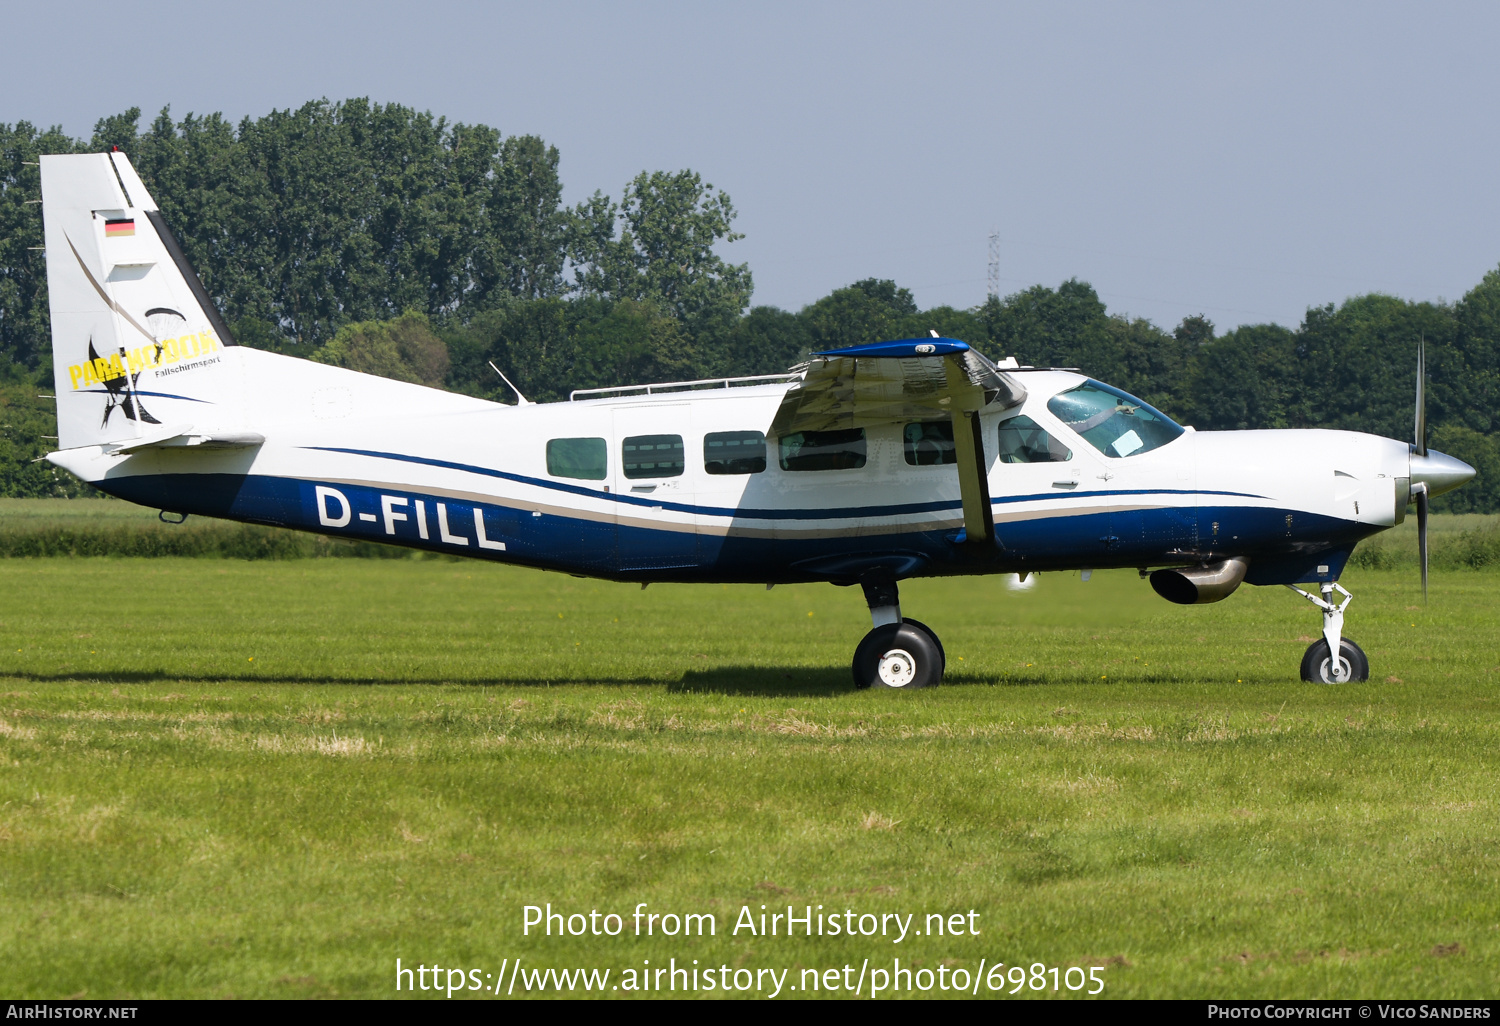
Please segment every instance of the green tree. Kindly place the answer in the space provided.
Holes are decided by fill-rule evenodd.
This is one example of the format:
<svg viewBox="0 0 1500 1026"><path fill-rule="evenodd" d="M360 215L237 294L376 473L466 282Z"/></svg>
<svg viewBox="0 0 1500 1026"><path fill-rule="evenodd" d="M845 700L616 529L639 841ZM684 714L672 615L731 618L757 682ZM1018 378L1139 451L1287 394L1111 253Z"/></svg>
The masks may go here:
<svg viewBox="0 0 1500 1026"><path fill-rule="evenodd" d="M1371 432L1410 441L1412 432L1418 340L1426 338L1430 374L1436 381L1451 378L1462 358L1453 345L1455 323L1450 308L1428 303L1412 303L1390 296L1373 294L1347 299L1342 305L1310 309L1297 335L1297 378L1302 386L1299 400L1288 412L1291 427L1328 427ZM1434 405L1429 414L1435 424L1447 413Z"/></svg>
<svg viewBox="0 0 1500 1026"><path fill-rule="evenodd" d="M1428 442L1432 448L1465 461L1476 470L1476 478L1461 488L1436 497L1431 504L1435 512L1468 513L1484 513L1500 511L1500 436L1483 434L1460 424L1449 424L1432 428Z"/></svg>
<svg viewBox="0 0 1500 1026"><path fill-rule="evenodd" d="M1037 366L1074 366L1095 377L1109 380L1121 370L1110 331L1108 313L1091 285L1071 278L1055 290L1039 285L1001 300L993 296L979 311L996 352L1015 356L1022 364Z"/></svg>
<svg viewBox="0 0 1500 1026"><path fill-rule="evenodd" d="M1242 326L1200 347L1192 377L1185 391L1182 416L1200 430L1234 430L1288 427L1291 417L1288 408L1296 408L1302 386L1297 377L1295 332L1277 325Z"/></svg>
<svg viewBox="0 0 1500 1026"><path fill-rule="evenodd" d="M982 350L986 349L985 343L987 339L983 323L974 311L958 309L945 305L906 315L893 324L893 338L909 338L928 337L933 330L941 337L952 338L967 342ZM985 353L992 357L999 358L993 353Z"/></svg>
<svg viewBox="0 0 1500 1026"><path fill-rule="evenodd" d="M769 306L756 306L739 320L718 351L719 361L707 371L711 374L736 375L778 374L805 359L812 345L812 335L805 319L793 313Z"/></svg>
<svg viewBox="0 0 1500 1026"><path fill-rule="evenodd" d="M488 365L491 361L532 401L564 400L571 390L700 377L704 374L704 357L673 313L650 302L585 295L566 302L555 296L536 300L513 300L476 316L466 325L452 325L444 332L453 363L448 377L451 387L500 402L513 402L512 393Z"/></svg>
<svg viewBox="0 0 1500 1026"><path fill-rule="evenodd" d="M1431 416L1436 420L1461 423L1477 431L1494 432L1500 429L1500 269L1488 271L1478 285L1464 296L1454 309L1456 325L1453 344L1459 359L1438 366L1438 380L1434 382Z"/></svg>
<svg viewBox="0 0 1500 1026"><path fill-rule="evenodd" d="M501 402L514 402L513 395L488 364L492 361L530 400L542 402L565 398L573 380L574 350L569 321L573 305L555 296L532 300L510 299L476 315L466 323L450 322L444 333L451 359L449 386L463 392Z"/></svg>
<svg viewBox="0 0 1500 1026"><path fill-rule="evenodd" d="M68 498L84 495L99 495L94 489L39 458L55 448L56 419L53 404L37 398L37 386L28 380L0 383L0 496L24 498Z"/></svg>
<svg viewBox="0 0 1500 1026"><path fill-rule="evenodd" d="M90 150L97 152L118 148L127 154L133 164L138 154L137 141L138 125L142 112L140 107L132 107L119 114L98 119L95 124L93 136L89 146Z"/></svg>
<svg viewBox="0 0 1500 1026"><path fill-rule="evenodd" d="M475 259L483 262L476 274L487 303L509 297L532 299L556 295L563 291L563 271L570 219L561 206L562 184L558 173L559 151L535 136L508 137L501 145L497 163L492 169L489 194L485 204L486 244L476 250Z"/></svg>
<svg viewBox="0 0 1500 1026"><path fill-rule="evenodd" d="M714 250L718 241L732 242L744 236L730 229L736 214L729 196L688 169L675 173L643 171L627 185L620 205L597 193L574 210L571 249L577 287L582 293L610 299L646 302L670 312L694 337L709 343L720 341L729 333L747 305L754 285L747 264L730 265Z"/></svg>
<svg viewBox="0 0 1500 1026"><path fill-rule="evenodd" d="M428 318L420 311L409 311L398 318L382 322L373 321L357 322L344 326L328 344L311 355L315 361L399 380L440 388L446 383L450 362L446 344L432 330Z"/></svg>
<svg viewBox="0 0 1500 1026"><path fill-rule="evenodd" d="M1106 326L1110 341L1108 352L1115 368L1112 382L1172 415L1180 415L1185 408L1184 398L1190 361L1184 355L1185 347L1175 336L1167 333L1147 319L1110 316Z"/></svg>
<svg viewBox="0 0 1500 1026"><path fill-rule="evenodd" d="M612 302L594 297L584 297L569 305L569 332L574 366L568 379L574 388L592 388L658 381L695 379L702 373L701 355L674 312L647 301L624 299Z"/></svg>
<svg viewBox="0 0 1500 1026"><path fill-rule="evenodd" d="M1215 327L1212 321L1200 314L1184 318L1173 332L1173 337L1180 345L1185 356L1194 352L1213 341L1216 336Z"/></svg>
<svg viewBox="0 0 1500 1026"><path fill-rule="evenodd" d="M106 119L96 126L94 148L110 143L120 145L138 171L210 295L216 299L221 311L231 313L231 323L244 312L234 307L232 297L246 293L248 283L257 281L258 268L243 264L244 242L236 235L242 229L232 216L233 182L240 170L236 162L239 151L233 126L218 114L201 117L190 114L177 125L165 107L142 135L135 136L136 110L116 119ZM260 312L275 331L268 302ZM263 339L243 339L235 332L236 341L253 345Z"/></svg>
<svg viewBox="0 0 1500 1026"><path fill-rule="evenodd" d="M39 155L74 152L79 145L55 127L43 131L23 120L12 125L0 123L0 365L19 364L29 372L40 372L40 378L49 376L51 364L50 330L40 201Z"/></svg>
<svg viewBox="0 0 1500 1026"><path fill-rule="evenodd" d="M811 332L814 350L825 350L887 340L898 337L899 327L906 318L918 312L911 290L897 286L894 281L870 278L840 289L804 308L801 315Z"/></svg>
<svg viewBox="0 0 1500 1026"><path fill-rule="evenodd" d="M270 348L306 351L327 341L344 323L393 317L414 308L434 317L468 317L512 297L552 296L561 290L568 217L560 205L557 150L532 137L507 138L488 126L457 124L401 106L354 99L335 104L323 99L231 125L217 114L174 121L165 108L143 134L137 134L138 109L99 121L91 147L117 145L130 156L227 320Z"/></svg>

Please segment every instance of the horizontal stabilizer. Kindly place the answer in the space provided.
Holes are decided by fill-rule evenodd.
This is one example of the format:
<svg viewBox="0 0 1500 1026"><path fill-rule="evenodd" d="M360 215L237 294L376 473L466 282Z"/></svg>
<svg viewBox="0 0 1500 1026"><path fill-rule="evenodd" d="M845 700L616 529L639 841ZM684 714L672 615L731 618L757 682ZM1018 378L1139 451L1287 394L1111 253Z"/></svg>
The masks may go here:
<svg viewBox="0 0 1500 1026"><path fill-rule="evenodd" d="M266 441L262 434L252 432L218 433L211 434L194 432L190 429L183 429L167 435L130 441L124 444L106 447L111 453L127 455L148 450L195 448L217 450L259 447Z"/></svg>

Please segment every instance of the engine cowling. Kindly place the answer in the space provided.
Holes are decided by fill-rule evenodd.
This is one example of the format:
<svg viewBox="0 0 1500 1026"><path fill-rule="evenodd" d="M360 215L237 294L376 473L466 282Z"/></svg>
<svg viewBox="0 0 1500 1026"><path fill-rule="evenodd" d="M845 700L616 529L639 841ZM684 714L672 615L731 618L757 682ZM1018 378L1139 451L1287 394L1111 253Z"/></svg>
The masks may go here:
<svg viewBox="0 0 1500 1026"><path fill-rule="evenodd" d="M1153 572L1149 577L1152 588L1162 597L1177 604L1201 604L1219 601L1231 595L1243 581L1248 568L1247 562L1239 558L1230 558L1207 566L1164 569Z"/></svg>

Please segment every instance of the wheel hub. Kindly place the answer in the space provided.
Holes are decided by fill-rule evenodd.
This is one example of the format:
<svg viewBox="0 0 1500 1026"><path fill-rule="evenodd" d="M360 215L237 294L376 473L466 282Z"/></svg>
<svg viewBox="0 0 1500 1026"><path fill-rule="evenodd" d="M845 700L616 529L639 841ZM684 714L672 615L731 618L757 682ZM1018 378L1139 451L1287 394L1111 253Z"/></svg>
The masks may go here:
<svg viewBox="0 0 1500 1026"><path fill-rule="evenodd" d="M916 675L916 662L912 655L903 649L892 649L883 654L878 662L877 672L882 682L887 686L897 688L905 687L912 683Z"/></svg>
<svg viewBox="0 0 1500 1026"><path fill-rule="evenodd" d="M1321 676L1324 681L1330 683L1346 683L1352 678L1352 668L1348 660L1342 656L1336 660L1329 658L1323 660L1320 669Z"/></svg>

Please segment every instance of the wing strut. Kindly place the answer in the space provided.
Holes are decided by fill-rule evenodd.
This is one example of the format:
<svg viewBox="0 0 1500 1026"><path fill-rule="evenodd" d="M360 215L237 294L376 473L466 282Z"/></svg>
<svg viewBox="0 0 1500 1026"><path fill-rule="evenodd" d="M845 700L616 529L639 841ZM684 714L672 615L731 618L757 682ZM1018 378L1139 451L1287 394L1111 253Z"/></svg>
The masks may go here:
<svg viewBox="0 0 1500 1026"><path fill-rule="evenodd" d="M993 512L988 484L979 412L955 410L951 414L965 528L965 538L968 543L988 543L994 536Z"/></svg>

